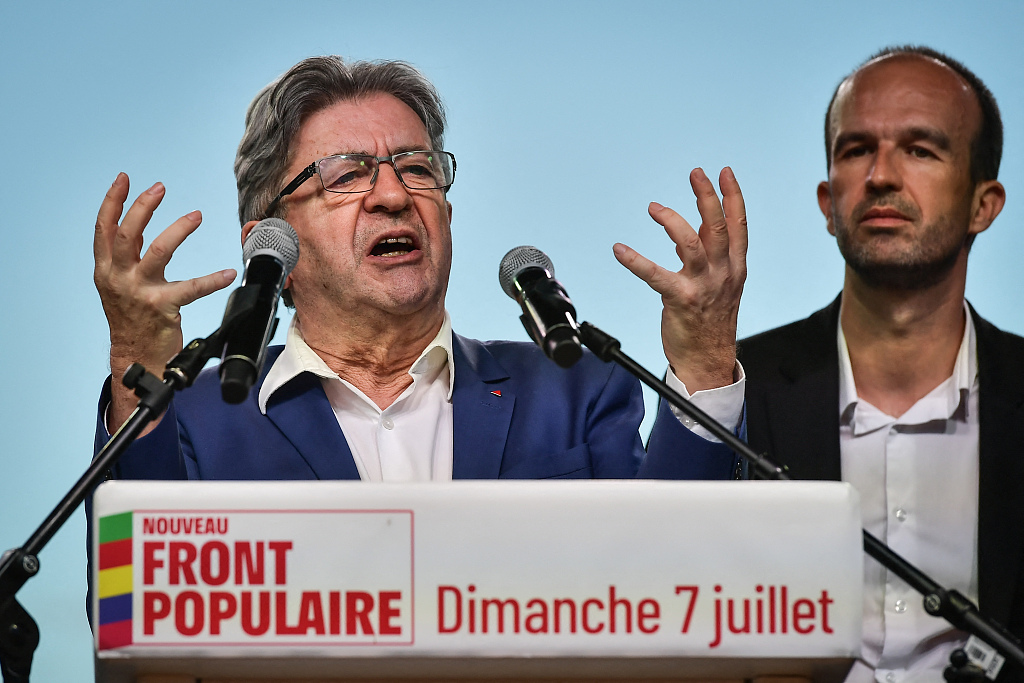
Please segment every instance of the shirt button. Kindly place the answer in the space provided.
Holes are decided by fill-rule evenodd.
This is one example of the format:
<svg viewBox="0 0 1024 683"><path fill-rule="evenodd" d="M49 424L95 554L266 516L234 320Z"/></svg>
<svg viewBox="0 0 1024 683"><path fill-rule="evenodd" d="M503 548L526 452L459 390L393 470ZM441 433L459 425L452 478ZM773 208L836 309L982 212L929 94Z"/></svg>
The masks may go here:
<svg viewBox="0 0 1024 683"><path fill-rule="evenodd" d="M907 513L904 509L900 507L895 510L895 516L897 520L901 522L905 521L907 517Z"/></svg>
<svg viewBox="0 0 1024 683"><path fill-rule="evenodd" d="M384 417L381 422L381 425L386 429L391 431L394 427L394 421L389 417Z"/></svg>
<svg viewBox="0 0 1024 683"><path fill-rule="evenodd" d="M904 613L907 608L907 602L903 599L898 599L895 603L894 608L896 613Z"/></svg>
<svg viewBox="0 0 1024 683"><path fill-rule="evenodd" d="M885 679L887 683L895 683L895 682L897 678L895 673L891 672L889 672L888 674L887 672Z"/></svg>

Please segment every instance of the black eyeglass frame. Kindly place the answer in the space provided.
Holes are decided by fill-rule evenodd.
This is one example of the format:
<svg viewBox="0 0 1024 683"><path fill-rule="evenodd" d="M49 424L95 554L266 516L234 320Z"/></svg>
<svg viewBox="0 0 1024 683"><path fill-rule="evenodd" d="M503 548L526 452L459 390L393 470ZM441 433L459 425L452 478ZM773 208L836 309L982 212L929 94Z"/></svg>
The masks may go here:
<svg viewBox="0 0 1024 683"><path fill-rule="evenodd" d="M271 216L278 203L286 196L291 194L305 182L315 175L319 176L319 164L325 159L342 156L350 157L355 156L375 159L377 164L370 182L370 187L364 190L350 191L331 190L325 186L321 175L321 185L325 191L337 194L357 194L373 191L382 162L392 166L399 180L406 189L416 191L439 189L446 191L453 185L457 168L457 164L454 154L441 150L411 150L387 156L376 157L372 155L356 154L356 153L332 155L314 161L293 178L270 203L265 213L267 217ZM446 185L433 188L414 188L406 184L395 163L395 159L409 155L422 153L443 154L450 158L452 173L452 180Z"/></svg>

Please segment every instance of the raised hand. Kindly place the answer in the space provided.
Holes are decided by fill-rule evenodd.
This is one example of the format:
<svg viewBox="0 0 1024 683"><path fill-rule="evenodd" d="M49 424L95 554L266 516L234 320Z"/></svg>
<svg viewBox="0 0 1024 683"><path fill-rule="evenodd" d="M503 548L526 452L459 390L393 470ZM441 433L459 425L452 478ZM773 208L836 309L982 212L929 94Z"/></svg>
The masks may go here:
<svg viewBox="0 0 1024 683"><path fill-rule="evenodd" d="M683 381L690 393L728 385L734 381L737 317L746 272L747 224L741 190L731 169L727 167L722 170L719 180L723 196L720 202L713 185L701 169L694 169L689 176L702 222L697 232L676 211L652 202L649 207L650 216L664 228L676 246L675 251L683 266L677 272L660 266L623 244L614 245L613 250L618 261L663 297L662 339L666 356L675 375Z"/></svg>
<svg viewBox="0 0 1024 683"><path fill-rule="evenodd" d="M167 361L183 348L180 307L227 286L234 280L237 271L228 269L190 280L168 282L164 276L164 270L178 246L200 225L202 218L199 211L194 211L178 219L153 240L146 252L142 255L143 232L165 194L165 187L159 182L140 195L121 219L129 191L129 180L126 174L120 173L106 194L97 216L94 241L94 279L110 329L111 350L112 398L108 415L108 428L121 424L133 410L137 401L132 393L121 385L120 378L131 362L139 362L160 378Z"/></svg>

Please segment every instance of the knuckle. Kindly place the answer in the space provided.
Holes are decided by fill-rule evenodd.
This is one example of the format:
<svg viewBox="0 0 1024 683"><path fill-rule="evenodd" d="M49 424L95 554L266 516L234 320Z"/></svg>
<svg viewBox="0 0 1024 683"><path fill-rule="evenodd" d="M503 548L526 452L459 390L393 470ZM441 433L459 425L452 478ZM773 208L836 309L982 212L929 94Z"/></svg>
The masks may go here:
<svg viewBox="0 0 1024 683"><path fill-rule="evenodd" d="M164 302L163 297L158 289L154 288L145 288L140 293L140 300L144 308L152 312L162 310Z"/></svg>
<svg viewBox="0 0 1024 683"><path fill-rule="evenodd" d="M687 250L694 250L701 245L701 241L699 235L691 230L683 233L679 241L679 246Z"/></svg>
<svg viewBox="0 0 1024 683"><path fill-rule="evenodd" d="M149 253L160 262L164 262L170 259L170 257L174 251L168 248L158 240L154 240L149 247Z"/></svg>
<svg viewBox="0 0 1024 683"><path fill-rule="evenodd" d="M109 289L109 283L110 279L109 274L109 270L105 267L98 265L94 268L93 281L97 288L102 294L103 290Z"/></svg>
<svg viewBox="0 0 1024 683"><path fill-rule="evenodd" d="M133 237L120 226L117 227L119 228L115 231L114 236L115 242L122 244L129 244L133 241Z"/></svg>
<svg viewBox="0 0 1024 683"><path fill-rule="evenodd" d="M187 290L190 301L194 301L205 294L205 289L201 279L197 278L188 281L187 286Z"/></svg>

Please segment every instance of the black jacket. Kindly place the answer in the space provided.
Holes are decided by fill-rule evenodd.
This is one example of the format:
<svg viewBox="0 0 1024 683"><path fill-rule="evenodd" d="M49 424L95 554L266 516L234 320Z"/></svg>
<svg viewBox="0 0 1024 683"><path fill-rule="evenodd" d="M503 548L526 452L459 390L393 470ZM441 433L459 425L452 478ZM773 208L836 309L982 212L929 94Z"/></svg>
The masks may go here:
<svg viewBox="0 0 1024 683"><path fill-rule="evenodd" d="M739 341L739 356L747 375L746 401L748 440L756 451L769 454L776 462L788 465L792 479L817 480L841 479L839 432L839 364L836 338L841 298L837 297L829 306L800 321ZM983 319L971 308L978 350L980 438L979 531L978 537L979 609L1024 640L1024 577L1021 570L1024 557L1024 338L1000 330Z"/></svg>

